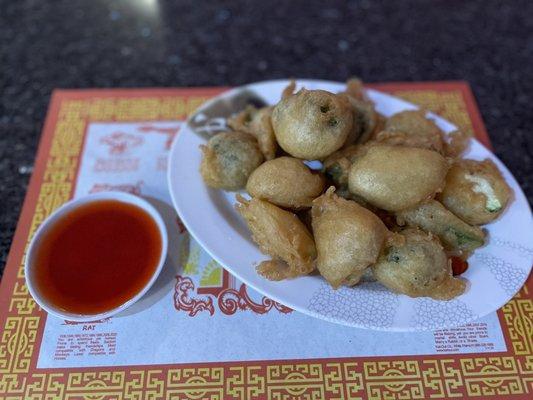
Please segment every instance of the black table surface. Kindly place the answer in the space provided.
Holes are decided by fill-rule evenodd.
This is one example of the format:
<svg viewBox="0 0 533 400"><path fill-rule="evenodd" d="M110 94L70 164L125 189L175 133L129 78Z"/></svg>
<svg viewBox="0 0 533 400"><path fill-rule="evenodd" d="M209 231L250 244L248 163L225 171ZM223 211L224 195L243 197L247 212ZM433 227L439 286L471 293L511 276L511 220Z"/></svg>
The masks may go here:
<svg viewBox="0 0 533 400"><path fill-rule="evenodd" d="M4 267L30 176L40 134L51 93L54 88L157 87L237 85L267 79L293 77L341 80L356 74L368 82L405 81L465 80L472 86L496 153L514 174L531 202L533 198L533 112L533 2L528 0L507 2L491 0L467 1L436 0L389 2L364 0L348 1L172 1L150 0L113 1L76 1L0 0L0 173L0 272Z"/></svg>

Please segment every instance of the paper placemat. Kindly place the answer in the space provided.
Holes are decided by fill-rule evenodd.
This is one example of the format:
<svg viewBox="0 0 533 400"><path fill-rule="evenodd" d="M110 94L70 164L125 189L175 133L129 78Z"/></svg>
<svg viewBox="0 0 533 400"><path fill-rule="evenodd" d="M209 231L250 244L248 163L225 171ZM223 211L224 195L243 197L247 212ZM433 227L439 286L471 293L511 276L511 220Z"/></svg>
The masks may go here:
<svg viewBox="0 0 533 400"><path fill-rule="evenodd" d="M188 234L172 208L166 182L167 155L172 141L186 115L207 99L221 92L221 88L200 89L80 90L54 92L36 163L0 290L0 398L77 398L118 399L140 398L277 399L416 399L461 397L528 398L533 390L533 349L531 281L501 310L466 326L432 332L387 333L346 327L307 317L267 298L247 287L214 262ZM38 225L57 207L70 198L105 190L122 190L148 197L170 223L169 260L156 284L140 302L116 317L91 323L71 323L45 314L30 298L23 277L23 256L28 242ZM468 85L461 82L443 83L398 83L368 85L407 99L443 116L491 146Z"/></svg>

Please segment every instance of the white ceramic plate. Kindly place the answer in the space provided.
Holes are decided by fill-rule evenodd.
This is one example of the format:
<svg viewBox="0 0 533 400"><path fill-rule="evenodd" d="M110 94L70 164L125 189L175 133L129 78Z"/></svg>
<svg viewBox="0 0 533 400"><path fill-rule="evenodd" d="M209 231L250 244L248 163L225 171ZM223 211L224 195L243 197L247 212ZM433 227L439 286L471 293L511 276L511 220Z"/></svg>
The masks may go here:
<svg viewBox="0 0 533 400"><path fill-rule="evenodd" d="M241 109L250 98L268 104L276 104L289 80L278 80L257 83L230 90L204 104L184 126L174 141L169 160L168 181L173 203L189 231L213 258L238 278L261 293L298 311L333 322L352 326L393 331L436 329L460 325L495 311L511 299L527 279L533 262L533 220L527 200L513 176L497 158L477 141L473 140L465 157L475 159L490 158L496 163L514 192L514 199L502 216L495 222L485 226L489 233L488 244L477 251L469 260L469 269L461 276L469 282L467 292L452 301L437 301L427 298L414 299L407 296L394 294L376 282L367 282L352 288L333 289L319 276L307 276L279 282L266 280L255 272L255 265L268 258L260 252L243 220L234 208L235 193L210 189L204 183L199 172L201 153L198 147L214 132L222 128L225 116ZM376 105L378 111L386 116L408 109L417 109L415 105L374 90L367 90L368 95ZM304 86L309 89L322 89L334 92L344 91L344 84L312 80L298 80L298 88ZM446 133L453 131L455 126L442 118L429 114Z"/></svg>

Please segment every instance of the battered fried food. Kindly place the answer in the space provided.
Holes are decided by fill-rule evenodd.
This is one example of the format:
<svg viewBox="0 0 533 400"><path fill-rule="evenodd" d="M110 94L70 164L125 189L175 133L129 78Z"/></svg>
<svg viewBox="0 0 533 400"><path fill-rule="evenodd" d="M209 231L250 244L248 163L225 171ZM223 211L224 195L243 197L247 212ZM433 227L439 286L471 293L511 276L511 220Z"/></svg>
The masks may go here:
<svg viewBox="0 0 533 400"><path fill-rule="evenodd" d="M266 162L257 168L250 176L246 185L246 189L251 196L266 200L272 203L285 208L299 209L311 206L311 202L323 192L325 184L325 177L320 173L313 172L304 164L302 160L290 157L281 157Z"/></svg>
<svg viewBox="0 0 533 400"><path fill-rule="evenodd" d="M456 130L447 134L449 141L444 143L444 152L447 157L454 158L459 158L463 152L467 149L468 145L469 138L467 134L462 131Z"/></svg>
<svg viewBox="0 0 533 400"><path fill-rule="evenodd" d="M353 117L350 105L345 96L336 95L322 90L307 90L303 89L297 93L281 100L274 108L272 115L272 124L276 138L281 148L294 157L310 160L323 159L344 145L353 124Z"/></svg>
<svg viewBox="0 0 533 400"><path fill-rule="evenodd" d="M325 194L314 200L312 210L312 225L318 253L317 267L321 275L335 288L343 284L355 285L368 267L376 261L388 234L388 230L379 218L371 212L352 201L346 200L334 194L334 188L330 187Z"/></svg>
<svg viewBox="0 0 533 400"><path fill-rule="evenodd" d="M259 246L262 252L271 256L272 260L262 262L257 268L258 273L270 280L280 280L307 274L314 270L314 261L317 255L314 240L308 230L295 214L280 208L261 199L253 198L248 201L241 196L237 196L238 203L235 208L245 219L252 234L253 239Z"/></svg>
<svg viewBox="0 0 533 400"><path fill-rule="evenodd" d="M389 211L398 211L412 207L429 198L442 189L448 166L446 159L436 152L425 149L382 145L370 146L363 156L356 158L350 169L348 181L350 192L361 197L376 207Z"/></svg>
<svg viewBox="0 0 533 400"><path fill-rule="evenodd" d="M346 89L344 93L355 99L365 101L369 101L369 99L365 92L362 80L356 77L352 77L346 81Z"/></svg>
<svg viewBox="0 0 533 400"><path fill-rule="evenodd" d="M389 131L398 131L411 136L422 136L427 143L431 143L431 149L442 153L444 146L443 133L434 122L426 118L424 110L410 110L408 111L404 111L393 115L386 121L384 130Z"/></svg>
<svg viewBox="0 0 533 400"><path fill-rule="evenodd" d="M351 130L345 143L345 147L356 143L363 143L368 140L377 128L378 123L382 122L382 120L375 110L374 104L370 100L364 91L362 81L357 78L352 78L347 81L347 86L345 92L340 93L346 96L352 109L353 117L353 125Z"/></svg>
<svg viewBox="0 0 533 400"><path fill-rule="evenodd" d="M455 255L461 256L465 258L476 249L484 245L485 235L483 231L479 228L468 224L446 209L442 204L435 200L430 200L414 208L397 213L397 222L401 225L406 224L413 227L418 227L437 236L448 251Z"/></svg>
<svg viewBox="0 0 533 400"><path fill-rule="evenodd" d="M338 189L347 189L348 185L348 178L350 169L355 159L363 155L366 150L366 148L360 145L350 145L332 154L324 160L323 165L326 176L333 182Z"/></svg>
<svg viewBox="0 0 533 400"><path fill-rule="evenodd" d="M268 160L275 158L277 148L277 144L271 122L271 116L273 107L265 107L258 109L251 105L246 107L246 109L227 120L228 126L234 130L248 133L254 136L258 143L259 148L263 154L265 159Z"/></svg>
<svg viewBox="0 0 533 400"><path fill-rule="evenodd" d="M367 146L363 145L350 145L334 153L324 160L323 165L323 169L329 181L335 185L336 189L335 194L346 199L355 201L360 205L373 211L373 206L371 205L360 196L358 196L350 192L348 188L348 177L351 166L356 158L361 156L367 151Z"/></svg>
<svg viewBox="0 0 533 400"><path fill-rule="evenodd" d="M257 142L254 137L246 133L240 132L223 132L214 136L208 141L207 145L201 145L200 148L203 153L200 169L201 174L206 184L211 187L227 190L239 190L245 186L249 176L263 161L263 156L258 147Z"/></svg>
<svg viewBox="0 0 533 400"><path fill-rule="evenodd" d="M375 110L372 102L353 98L348 96L349 102L352 108L352 112L354 117L353 127L349 136L346 142L347 144L360 143L365 143L372 135L379 121L379 117Z"/></svg>
<svg viewBox="0 0 533 400"><path fill-rule="evenodd" d="M384 115L379 114L381 113L376 112L377 116L377 121L373 131L370 136L371 137L367 140L371 140L377 136L377 134L385 129L385 127L387 119Z"/></svg>
<svg viewBox="0 0 533 400"><path fill-rule="evenodd" d="M439 300L449 300L458 296L465 291L466 286L463 281L452 276L451 264L438 240L430 235L415 229L408 229L400 233L405 239L403 244L388 246L378 260L372 267L373 276L381 283L393 291L413 297L429 297Z"/></svg>
<svg viewBox="0 0 533 400"><path fill-rule="evenodd" d="M385 130L380 132L376 135L374 140L379 143L389 145L409 147L422 148L438 152L444 155L442 144L434 140L434 138L422 135L414 135L399 131L394 130L390 131Z"/></svg>
<svg viewBox="0 0 533 400"><path fill-rule="evenodd" d="M459 160L454 163L448 172L443 192L439 196L440 201L451 211L469 224L477 225L489 223L498 217L504 210L511 196L511 190L503 178L495 164L491 160L487 159L483 161L467 160Z"/></svg>
<svg viewBox="0 0 533 400"><path fill-rule="evenodd" d="M279 103L275 106L259 108L250 106L226 121L235 132L223 132L214 137L204 147L200 171L208 186L230 190L245 188L252 197L249 201L238 195L236 208L245 220L259 249L272 258L256 266L257 273L270 280L282 280L308 274L316 269L334 288L357 285L368 274L393 291L413 297L429 297L439 300L449 300L465 293L465 282L453 277L451 260L465 259L485 243L485 233L477 226L494 220L501 214L510 200L512 192L493 162L460 159L467 146L469 137L459 130L446 135L422 110L402 111L387 119L378 113L359 79L350 79L344 92L336 94L321 90L301 90L295 93L296 84L293 80L283 91ZM323 194L328 182L334 184Z"/></svg>
<svg viewBox="0 0 533 400"><path fill-rule="evenodd" d="M293 95L296 87L296 83L293 79L284 89L281 96L281 99L284 99L289 97Z"/></svg>

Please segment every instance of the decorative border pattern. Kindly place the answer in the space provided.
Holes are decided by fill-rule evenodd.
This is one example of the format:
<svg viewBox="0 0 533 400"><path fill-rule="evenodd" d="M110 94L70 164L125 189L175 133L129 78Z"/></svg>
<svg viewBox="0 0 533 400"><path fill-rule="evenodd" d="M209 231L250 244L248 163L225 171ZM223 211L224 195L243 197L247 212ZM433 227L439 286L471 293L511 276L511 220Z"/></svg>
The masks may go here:
<svg viewBox="0 0 533 400"><path fill-rule="evenodd" d="M531 295L531 281L499 312L509 352L484 355L382 357L341 359L238 362L108 368L60 369L36 369L38 351L46 314L32 301L25 285L23 273L24 256L28 242L41 222L57 207L69 199L73 191L85 129L88 121L147 121L181 119L218 89L209 90L106 91L64 92L54 95L31 185L0 293L0 327L0 399L164 399L361 399L498 398L529 398L533 390L533 301ZM477 133L476 122L480 120L467 85L463 83L383 85L373 87L409 97L409 91L418 90L415 101L431 110L440 101L444 101L442 114L462 126L465 109L473 119L472 129ZM424 90L435 92L424 97ZM457 98L465 102L458 106Z"/></svg>
<svg viewBox="0 0 533 400"><path fill-rule="evenodd" d="M285 314L291 313L293 310L263 295L260 303L256 303L248 294L246 284L241 284L238 291L228 284L220 290L216 296L218 308L224 315L232 315L239 311L249 310L258 314L263 314L267 313L273 309ZM196 289L194 283L189 277L177 275L174 296L174 305L177 311L186 311L190 317L196 316L199 312L206 311L211 316L215 315L215 310L212 297L208 296L204 298L200 297L192 297L190 292ZM201 293L200 288L198 288L197 293Z"/></svg>

